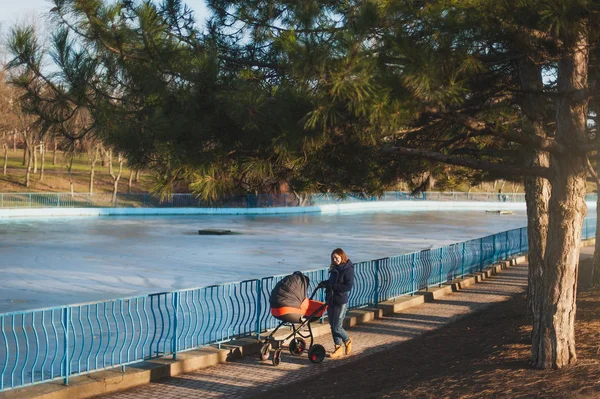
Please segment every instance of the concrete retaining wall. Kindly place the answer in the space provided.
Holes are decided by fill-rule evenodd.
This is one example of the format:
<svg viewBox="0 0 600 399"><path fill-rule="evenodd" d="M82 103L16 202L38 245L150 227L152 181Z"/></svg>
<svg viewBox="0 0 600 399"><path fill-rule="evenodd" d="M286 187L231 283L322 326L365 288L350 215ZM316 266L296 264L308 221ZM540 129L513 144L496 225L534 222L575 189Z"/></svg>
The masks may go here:
<svg viewBox="0 0 600 399"><path fill-rule="evenodd" d="M525 203L482 202L470 201L416 201L381 201L333 204L316 206L302 207L241 208L16 208L0 209L0 217L56 217L79 216L112 216L155 215L254 215L287 214L321 213L327 214L350 213L384 211L404 211L408 212L419 211L438 211L453 210L457 211L480 210L525 210Z"/></svg>

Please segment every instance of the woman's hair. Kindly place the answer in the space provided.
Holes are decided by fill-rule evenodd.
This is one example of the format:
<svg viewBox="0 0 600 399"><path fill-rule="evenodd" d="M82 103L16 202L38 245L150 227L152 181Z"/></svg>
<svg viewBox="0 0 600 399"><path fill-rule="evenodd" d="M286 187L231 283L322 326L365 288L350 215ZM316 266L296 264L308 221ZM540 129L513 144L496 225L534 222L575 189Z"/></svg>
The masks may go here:
<svg viewBox="0 0 600 399"><path fill-rule="evenodd" d="M345 252L340 248L336 248L331 254L331 261L330 270L334 268L336 266L333 261L333 256L336 254L340 256L341 258L341 263L339 264L345 264L348 260L348 258Z"/></svg>

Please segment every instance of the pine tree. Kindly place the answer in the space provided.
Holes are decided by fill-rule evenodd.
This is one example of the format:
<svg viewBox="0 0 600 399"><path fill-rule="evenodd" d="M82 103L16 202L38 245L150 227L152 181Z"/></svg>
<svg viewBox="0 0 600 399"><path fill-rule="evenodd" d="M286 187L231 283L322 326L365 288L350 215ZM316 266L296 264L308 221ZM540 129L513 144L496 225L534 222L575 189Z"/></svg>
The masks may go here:
<svg viewBox="0 0 600 399"><path fill-rule="evenodd" d="M399 156L423 158L487 171L500 176L526 177L530 249L530 306L533 316L532 364L540 368L559 368L576 362L574 330L578 248L586 207L584 201L587 153L596 149L586 126L589 100L595 96L588 83L596 66L589 61L597 39L596 15L600 4L594 1L539 0L505 1L365 1L324 3L279 1L262 2L213 0L209 3L219 19L219 26L242 26L253 40L244 56L252 57L253 48L260 48L279 75L308 82L314 90L313 108L308 115L308 126L338 131L341 137L371 137L394 162Z"/></svg>

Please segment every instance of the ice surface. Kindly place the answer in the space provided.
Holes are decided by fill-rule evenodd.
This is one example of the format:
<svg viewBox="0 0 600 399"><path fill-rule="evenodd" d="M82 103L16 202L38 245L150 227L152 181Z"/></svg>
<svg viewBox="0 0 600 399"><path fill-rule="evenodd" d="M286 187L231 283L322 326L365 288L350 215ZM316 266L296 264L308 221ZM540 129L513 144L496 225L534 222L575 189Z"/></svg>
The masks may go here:
<svg viewBox="0 0 600 399"><path fill-rule="evenodd" d="M330 252L340 246L356 262L416 251L480 237L526 225L525 210L509 215L487 214L483 211L471 212L456 211L434 212L386 212L328 215L319 214L242 216L90 217L31 219L0 219L0 313L18 310L55 306L204 286L288 273L297 270L310 270L328 266ZM241 234L216 236L198 235L198 229L228 229Z"/></svg>

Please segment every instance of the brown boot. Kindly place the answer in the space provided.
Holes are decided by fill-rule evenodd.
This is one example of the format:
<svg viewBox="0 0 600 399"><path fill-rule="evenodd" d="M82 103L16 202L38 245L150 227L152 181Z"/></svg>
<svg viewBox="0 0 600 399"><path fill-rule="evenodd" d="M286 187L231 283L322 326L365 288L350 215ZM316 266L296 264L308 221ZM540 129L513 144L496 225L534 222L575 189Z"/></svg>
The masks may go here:
<svg viewBox="0 0 600 399"><path fill-rule="evenodd" d="M339 345L335 345L335 349L334 350L330 355L329 357L333 359L341 357L344 355L344 349L343 347Z"/></svg>
<svg viewBox="0 0 600 399"><path fill-rule="evenodd" d="M351 353L352 347L352 340L349 338L347 342L344 343L345 351L345 355L349 355Z"/></svg>

